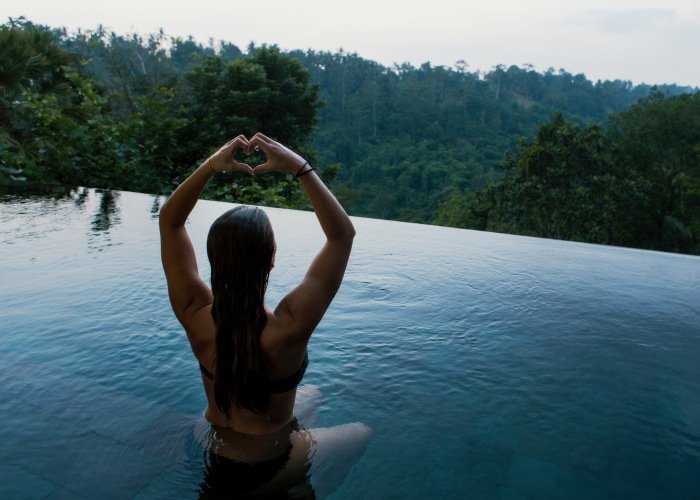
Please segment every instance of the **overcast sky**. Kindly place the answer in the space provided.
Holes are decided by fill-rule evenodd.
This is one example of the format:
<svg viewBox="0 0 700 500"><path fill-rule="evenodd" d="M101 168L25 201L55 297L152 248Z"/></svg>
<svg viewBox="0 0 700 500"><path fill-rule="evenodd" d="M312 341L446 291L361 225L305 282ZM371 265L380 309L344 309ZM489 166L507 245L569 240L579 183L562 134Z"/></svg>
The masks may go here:
<svg viewBox="0 0 700 500"><path fill-rule="evenodd" d="M498 64L533 64L538 71L563 68L572 73L583 73L590 79L623 79L638 83L675 83L700 87L700 0L461 0L350 0L346 1L320 0L120 0L107 2L72 0L1 0L0 20L23 15L33 22L58 27L93 29L99 24L122 34L135 32L146 34L162 28L168 35L193 37L202 43L211 38L233 42L244 50L249 42L275 44L283 49L346 50L388 66L394 63L409 62L417 66L427 61L435 65L453 66L460 59L468 62L470 70L488 70Z"/></svg>

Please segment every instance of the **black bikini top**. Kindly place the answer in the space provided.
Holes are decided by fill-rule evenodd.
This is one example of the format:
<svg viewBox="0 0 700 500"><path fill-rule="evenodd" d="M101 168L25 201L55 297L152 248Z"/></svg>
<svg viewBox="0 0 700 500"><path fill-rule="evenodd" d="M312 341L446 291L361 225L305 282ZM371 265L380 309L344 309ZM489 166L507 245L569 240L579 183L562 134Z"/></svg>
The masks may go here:
<svg viewBox="0 0 700 500"><path fill-rule="evenodd" d="M278 380L270 381L268 385L270 393L281 393L289 391L297 387L301 381L307 368L309 361L307 352L301 366L300 366L298 370L288 376ZM206 378L212 381L214 380L214 375L199 362L199 369Z"/></svg>

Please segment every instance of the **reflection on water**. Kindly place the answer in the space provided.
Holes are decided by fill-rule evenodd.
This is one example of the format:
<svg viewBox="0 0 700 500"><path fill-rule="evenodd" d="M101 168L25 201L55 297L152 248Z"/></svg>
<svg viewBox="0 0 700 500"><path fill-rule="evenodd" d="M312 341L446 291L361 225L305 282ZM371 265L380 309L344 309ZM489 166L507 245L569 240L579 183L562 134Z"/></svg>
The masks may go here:
<svg viewBox="0 0 700 500"><path fill-rule="evenodd" d="M157 196L154 196L152 202L151 208L150 209L151 217L157 219L158 217L161 206L161 197Z"/></svg>
<svg viewBox="0 0 700 500"><path fill-rule="evenodd" d="M311 364L303 382L316 385L322 393L315 426L328 428L357 419L376 431L367 451L336 490L333 498L689 498L696 496L700 465L700 258L357 218L357 238L344 284L310 342ZM197 496L206 466L201 450L190 458L192 430L205 405L198 369L182 329L171 313L160 263L156 214L162 199L145 195L77 190L69 196L0 196L0 419L0 497L7 498L38 496L102 498L106 492L120 498L191 498ZM311 213L268 209L278 244L277 264L270 278L270 301L278 300L301 279L323 237ZM189 225L203 278L207 279L205 240L210 222L230 206L222 203L199 202Z"/></svg>
<svg viewBox="0 0 700 500"><path fill-rule="evenodd" d="M71 194L76 206L81 206L87 201L89 194L89 190L86 188L78 188L78 190L72 192Z"/></svg>
<svg viewBox="0 0 700 500"><path fill-rule="evenodd" d="M119 196L119 194L109 190L104 190L96 192L100 195L99 207L98 210L93 219L91 229L96 232L108 231L113 224L117 224L120 222L119 215L119 211L116 203Z"/></svg>

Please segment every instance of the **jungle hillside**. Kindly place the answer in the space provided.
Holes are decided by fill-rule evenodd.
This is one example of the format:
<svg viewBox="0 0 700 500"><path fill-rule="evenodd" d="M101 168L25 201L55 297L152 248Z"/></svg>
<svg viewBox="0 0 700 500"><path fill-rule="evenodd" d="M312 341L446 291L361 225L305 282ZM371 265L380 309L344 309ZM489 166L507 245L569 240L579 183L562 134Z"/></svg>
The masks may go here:
<svg viewBox="0 0 700 500"><path fill-rule="evenodd" d="M452 67L402 64L387 67L348 52L284 51L275 46L253 45L243 48L217 40L204 45L190 38L172 38L161 32L148 35L114 33L101 27L79 32L34 24L20 17L0 26L0 185L51 186L68 190L78 186L168 194L189 172L233 135L262 131L305 155L353 215L676 252L700 254L700 91L675 85L652 86L621 80L592 82L583 75L552 68L540 72L530 65L493 67L489 72L471 71L467 61L456 61ZM223 174L214 179L204 195L211 199L304 209L309 207L293 179L246 178Z"/></svg>

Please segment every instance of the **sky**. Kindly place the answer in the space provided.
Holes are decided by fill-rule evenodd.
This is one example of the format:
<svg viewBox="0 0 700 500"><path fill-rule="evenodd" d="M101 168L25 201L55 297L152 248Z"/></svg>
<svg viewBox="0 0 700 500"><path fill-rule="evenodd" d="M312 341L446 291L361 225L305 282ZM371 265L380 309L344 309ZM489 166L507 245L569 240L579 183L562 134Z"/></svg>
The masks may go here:
<svg viewBox="0 0 700 500"><path fill-rule="evenodd" d="M102 25L121 34L136 32L146 35L162 28L169 36L192 37L205 44L210 39L232 42L244 50L250 42L275 44L284 50L346 51L388 66L407 62L417 66L425 62L451 67L459 60L466 61L469 71L488 71L497 65L533 65L537 71L562 68L574 74L583 73L592 81L618 79L651 84L673 83L700 87L700 0L428 0L352 0L341 2L330 0L120 0L116 1L84 0L1 0L0 20L22 16L37 24L87 30Z"/></svg>

